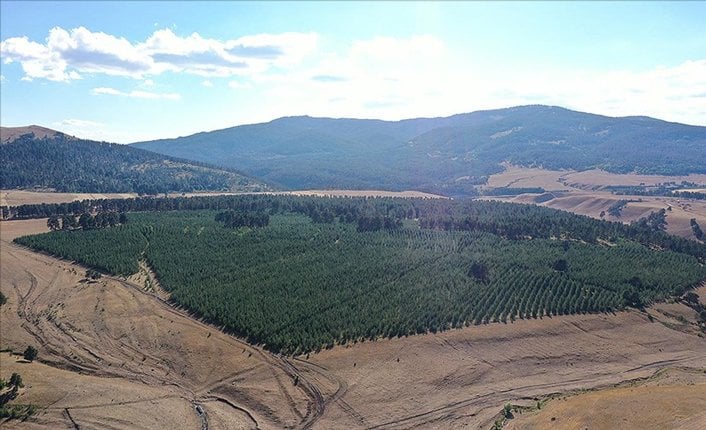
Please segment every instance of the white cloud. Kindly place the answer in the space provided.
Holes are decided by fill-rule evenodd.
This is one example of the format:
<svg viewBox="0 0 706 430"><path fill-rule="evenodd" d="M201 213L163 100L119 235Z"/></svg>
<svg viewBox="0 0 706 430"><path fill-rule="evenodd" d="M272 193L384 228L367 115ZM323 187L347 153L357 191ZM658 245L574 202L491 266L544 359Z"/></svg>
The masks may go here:
<svg viewBox="0 0 706 430"><path fill-rule="evenodd" d="M421 116L439 116L482 109L489 109L528 104L553 104L578 110L614 116L645 115L678 122L706 125L706 59L687 61L671 67L656 67L645 70L621 71L617 70L599 71L548 68L530 70L502 67L486 70L475 65L473 59L453 51L439 39L432 36L418 36L407 38L378 38L353 42L346 51L323 54L312 67L303 68L284 74L256 76L252 79L265 89L268 98L277 100L276 104L268 103L266 113L272 117L299 114L377 118L393 120Z"/></svg>
<svg viewBox="0 0 706 430"><path fill-rule="evenodd" d="M99 87L94 89L90 92L94 95L108 95L144 99L154 99L179 100L181 99L181 95L177 93L163 93L151 92L140 90L133 90L129 92L125 92L109 87Z"/></svg>
<svg viewBox="0 0 706 430"><path fill-rule="evenodd" d="M20 63L27 79L46 79L54 81L67 81L80 78L82 74L105 74L143 79L147 76L155 76L166 72L183 73L211 77L227 77L235 75L251 75L263 72L274 66L291 66L298 63L307 55L315 50L317 43L317 34L310 33L261 34L226 40L204 38L197 33L184 37L178 35L171 29L157 30L142 43L133 43L124 38L100 32L93 32L81 26L68 31L60 27L51 29L45 44L29 40L26 36L9 38L1 42L0 54L6 64L16 62Z"/></svg>
<svg viewBox="0 0 706 430"><path fill-rule="evenodd" d="M208 88L213 87L213 83L209 80L205 80L201 82L201 85Z"/></svg>
<svg viewBox="0 0 706 430"><path fill-rule="evenodd" d="M245 83L237 81L229 81L228 86L232 89L247 89L252 87L249 83Z"/></svg>
<svg viewBox="0 0 706 430"><path fill-rule="evenodd" d="M103 123L88 120L74 119L66 119L61 121L52 123L53 126L84 127L99 127L104 125Z"/></svg>

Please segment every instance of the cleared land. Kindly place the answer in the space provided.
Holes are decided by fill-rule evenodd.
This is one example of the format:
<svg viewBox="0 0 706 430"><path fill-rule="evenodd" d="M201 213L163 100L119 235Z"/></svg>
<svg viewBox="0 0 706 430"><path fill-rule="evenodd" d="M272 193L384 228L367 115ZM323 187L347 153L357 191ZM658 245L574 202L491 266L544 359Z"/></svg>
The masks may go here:
<svg viewBox="0 0 706 430"><path fill-rule="evenodd" d="M653 374L662 367L706 368L706 341L696 335L675 331L636 312L558 317L477 326L436 334L424 335L338 347L288 362L249 346L181 314L138 286L104 277L94 285L81 282L85 268L23 249L9 243L14 236L45 231L45 220L0 222L1 286L10 301L0 309L3 347L21 350L29 343L40 346L40 358L53 366L20 363L6 353L0 355L2 375L19 370L27 385L18 402L38 404L42 409L31 422L3 424L9 428L70 428L72 419L83 428L203 428L194 404L202 406L209 428L253 428L281 428L287 426L297 428L488 428L504 403L578 389L599 387ZM689 399L705 409L704 396ZM300 376L298 386L293 386L294 373Z"/></svg>
<svg viewBox="0 0 706 430"><path fill-rule="evenodd" d="M16 206L28 204L55 203L65 203L89 199L118 199L139 197L134 193L63 193L43 191L11 190L0 190L0 206ZM421 198L445 198L441 196L417 191L403 191L399 192L376 190L303 190L296 191L273 193L264 192L260 194L272 194L311 196L363 197L398 197ZM169 197L188 196L204 196L250 194L259 194L259 193L202 192L201 192L199 193L169 193Z"/></svg>
<svg viewBox="0 0 706 430"><path fill-rule="evenodd" d="M583 171L563 170L551 170L540 168L534 168L522 167L508 164L504 164L505 171L491 175L488 179L487 188L511 187L520 188L541 187L548 191L553 191L577 189L584 190L598 190L610 186L620 186L657 185L670 182L679 183L683 181L700 184L706 184L706 174L693 174L681 176L650 175L636 174L619 174L595 169Z"/></svg>
<svg viewBox="0 0 706 430"><path fill-rule="evenodd" d="M488 181L488 188L508 187L521 188L542 187L548 192L544 195L526 194L510 197L483 197L489 199L520 203L535 204L611 221L618 221L628 223L663 209L667 210L667 232L694 240L690 221L693 217L701 226L706 225L706 201L673 197L616 195L604 189L608 186L658 185L662 183L687 181L697 183L706 183L706 175L668 176L627 174L623 175L596 170L580 172L566 171L554 171L535 168L526 168L514 166L506 166L507 171L491 176ZM608 212L609 208L620 200L628 200L619 217L611 216Z"/></svg>
<svg viewBox="0 0 706 430"><path fill-rule="evenodd" d="M582 393L572 396L562 396L551 401L539 411L519 415L516 419L510 420L505 428L515 430L526 430L551 428L594 429L635 428L697 430L703 429L706 422L706 411L703 399L706 399L706 372L680 369L669 369L643 381L625 384L615 387Z"/></svg>

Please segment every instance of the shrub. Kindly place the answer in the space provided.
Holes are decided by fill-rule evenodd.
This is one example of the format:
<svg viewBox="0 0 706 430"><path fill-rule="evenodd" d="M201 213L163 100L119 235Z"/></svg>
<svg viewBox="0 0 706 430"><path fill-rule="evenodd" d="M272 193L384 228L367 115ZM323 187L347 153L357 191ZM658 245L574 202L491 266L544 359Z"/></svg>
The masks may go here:
<svg viewBox="0 0 706 430"><path fill-rule="evenodd" d="M34 347L30 345L25 350L23 354L23 357L30 362L35 360L36 359L38 354L38 350Z"/></svg>

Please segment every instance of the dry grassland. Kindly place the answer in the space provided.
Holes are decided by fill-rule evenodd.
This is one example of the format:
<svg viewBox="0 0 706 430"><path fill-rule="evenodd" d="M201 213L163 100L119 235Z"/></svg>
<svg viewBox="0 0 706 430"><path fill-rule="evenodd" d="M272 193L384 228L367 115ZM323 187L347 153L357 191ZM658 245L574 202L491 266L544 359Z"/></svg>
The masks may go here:
<svg viewBox="0 0 706 430"><path fill-rule="evenodd" d="M698 183L706 183L706 175L692 175L680 177L645 175L620 175L597 170L581 172L561 171L552 171L535 168L525 168L514 166L507 166L507 170L499 174L489 177L488 187L542 187L550 193L551 199L536 203L537 194L524 194L512 197L485 197L490 199L530 204L537 204L609 221L631 222L662 209L667 210L667 232L695 240L690 223L691 218L696 219L701 226L706 226L706 201L671 197L615 195L602 189L609 185L653 185L666 182L679 182L686 180ZM631 201L623 209L620 217L614 217L608 214L608 209L620 200L627 200Z"/></svg>
<svg viewBox="0 0 706 430"><path fill-rule="evenodd" d="M663 429L702 430L706 424L706 409L703 404L706 397L706 372L680 369L669 369L643 381L606 389L581 393L571 396L562 396L548 402L541 410L522 414L508 422L506 428L510 430L539 430L548 428L601 430L606 429Z"/></svg>
<svg viewBox="0 0 706 430"><path fill-rule="evenodd" d="M56 203L65 203L89 199L122 199L139 197L134 193L63 193L44 191L12 190L0 190L0 206L17 206L27 204ZM273 192L251 193L221 192L177 193L169 193L168 197L181 197L231 195L254 194L295 195L306 196L362 197L395 197L418 198L445 198L441 196L417 191L403 191L399 192L374 190L303 190L301 191Z"/></svg>

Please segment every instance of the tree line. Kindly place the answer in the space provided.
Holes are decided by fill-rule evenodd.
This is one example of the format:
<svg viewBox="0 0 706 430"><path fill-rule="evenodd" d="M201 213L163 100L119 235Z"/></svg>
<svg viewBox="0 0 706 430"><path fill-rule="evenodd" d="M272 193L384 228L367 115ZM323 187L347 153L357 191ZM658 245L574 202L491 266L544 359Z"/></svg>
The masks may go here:
<svg viewBox="0 0 706 430"><path fill-rule="evenodd" d="M233 210L237 212L265 212L269 214L292 213L304 214L317 223L339 222L361 224L361 229L375 228L379 223L373 219L379 218L384 229L386 216L387 225L393 229L405 220L414 220L423 228L445 230L479 231L488 232L513 240L536 238L558 238L596 243L601 241L614 242L621 236L645 245L692 255L706 263L706 245L697 242L668 234L662 230L664 226L664 213L657 213L630 225L600 220L539 206L475 200L375 198L280 196L275 195L232 195L222 196L174 197L88 200L70 203L25 205L3 209L4 214L17 219L90 212L139 212L193 210Z"/></svg>
<svg viewBox="0 0 706 430"><path fill-rule="evenodd" d="M127 217L125 213L121 213L111 211L107 212L99 212L95 215L85 212L78 216L71 214L59 216L57 215L50 215L47 221L47 226L51 231L64 230L72 230L81 229L86 230L109 227L125 224L127 223Z"/></svg>

